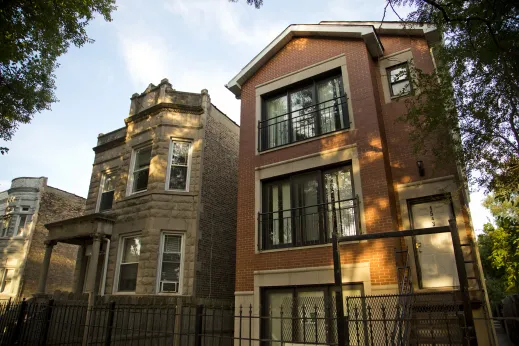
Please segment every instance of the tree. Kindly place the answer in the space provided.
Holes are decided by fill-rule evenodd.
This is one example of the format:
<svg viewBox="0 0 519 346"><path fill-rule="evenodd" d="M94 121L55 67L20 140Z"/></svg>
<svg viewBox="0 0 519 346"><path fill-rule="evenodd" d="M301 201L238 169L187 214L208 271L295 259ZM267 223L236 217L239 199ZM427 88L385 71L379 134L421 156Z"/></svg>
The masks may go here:
<svg viewBox="0 0 519 346"><path fill-rule="evenodd" d="M10 141L20 123L29 123L35 114L43 110L50 109L51 104L57 101L54 94L55 86L55 78L54 71L58 66L56 61L58 57L65 53L71 44L79 47L94 41L88 37L85 29L96 13L101 14L106 21L111 21L111 12L115 10L115 0L0 0L0 139ZM0 146L0 151L3 155L8 149Z"/></svg>
<svg viewBox="0 0 519 346"><path fill-rule="evenodd" d="M413 126L415 130L410 135L417 152L430 152L434 154L438 163L455 158L467 169L468 179L487 190L506 195L517 191L519 186L519 12L518 1L496 0L388 0L389 6L411 6L416 9L407 16L406 21L434 24L443 35L443 43L433 49L438 68L434 73L428 74L416 69L412 71L415 87L418 91L416 98L406 98L407 112L401 119Z"/></svg>
<svg viewBox="0 0 519 346"><path fill-rule="evenodd" d="M514 293L519 292L519 195L514 195L507 199L490 195L485 199L484 206L490 210L496 222L496 227L490 223L485 224L484 229L484 233L478 236L478 242L483 268L487 282L490 298L495 301L501 301L504 293Z"/></svg>

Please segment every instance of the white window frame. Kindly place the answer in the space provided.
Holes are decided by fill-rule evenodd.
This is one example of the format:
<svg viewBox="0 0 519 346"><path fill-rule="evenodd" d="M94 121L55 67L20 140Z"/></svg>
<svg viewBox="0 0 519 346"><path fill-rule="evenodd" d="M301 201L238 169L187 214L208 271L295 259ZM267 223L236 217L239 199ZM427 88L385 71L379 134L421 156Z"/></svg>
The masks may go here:
<svg viewBox="0 0 519 346"><path fill-rule="evenodd" d="M166 177L165 190L168 191L178 191L189 192L190 180L192 160L193 140L188 139L176 138L171 137L170 140L168 155L168 164L166 173ZM172 165L173 142L182 142L189 143L188 157L187 162L186 187L185 189L169 189L171 169Z"/></svg>
<svg viewBox="0 0 519 346"><path fill-rule="evenodd" d="M147 188L143 190L134 192L133 189L134 175L135 171L134 168L136 156L139 151L143 150L148 148L148 147L152 149L152 144L153 143L149 142L148 143L141 145L137 147L133 148L130 163L128 181L127 187L127 191L126 195L128 196L140 193L146 192ZM150 170L151 166L151 161L153 158L153 152L150 156L150 164L148 169Z"/></svg>
<svg viewBox="0 0 519 346"><path fill-rule="evenodd" d="M28 230L24 229L25 232L21 235L17 234L21 219L22 216L25 216L25 221L24 228L28 226L31 222L28 222L28 217L32 215L30 205L28 211L21 211L23 206L20 206L20 211L15 212L17 213L10 214L10 219L7 225L7 228L3 229L3 222L0 231L0 238L8 238L6 239L15 238L22 238L28 234L24 233ZM15 218L14 225L13 234L9 236L5 234L3 230L8 231L13 218ZM23 207L28 207L24 205Z"/></svg>
<svg viewBox="0 0 519 346"><path fill-rule="evenodd" d="M185 238L186 240L185 233L175 232L161 232L160 245L159 252L157 269L156 286L156 291L158 294L171 295L182 295L183 289L184 268L185 256ZM181 237L181 250L180 271L179 276L178 291L177 293L171 292L161 292L161 276L163 260L163 247L166 235L172 235Z"/></svg>
<svg viewBox="0 0 519 346"><path fill-rule="evenodd" d="M7 275L7 271L9 270L13 270L13 277L11 281L11 287L10 292L0 292L0 295L13 295L14 290L14 286L16 270L15 268L7 267L3 267L5 268L1 268L2 272L1 274L0 287L1 289L5 284L5 280Z"/></svg>
<svg viewBox="0 0 519 346"><path fill-rule="evenodd" d="M120 267L123 253L123 249L124 239L137 237L141 238L141 246L142 244L142 233L129 233L125 234L119 235L118 242L118 247L116 263L116 268L114 277L113 288L113 294L124 295L134 295L136 291L118 291L120 272ZM140 254L139 256L139 263L140 261ZM137 277L139 273L137 270Z"/></svg>
<svg viewBox="0 0 519 346"><path fill-rule="evenodd" d="M96 212L100 212L100 206L102 194L103 187L105 183L107 177L113 177L115 174L112 172L103 172L102 175L98 192L98 196L96 204ZM112 208L102 211L103 212L107 212L113 210L113 204L113 203L115 199L115 195L114 194L114 199L112 202ZM114 186L114 190L115 192L115 188Z"/></svg>

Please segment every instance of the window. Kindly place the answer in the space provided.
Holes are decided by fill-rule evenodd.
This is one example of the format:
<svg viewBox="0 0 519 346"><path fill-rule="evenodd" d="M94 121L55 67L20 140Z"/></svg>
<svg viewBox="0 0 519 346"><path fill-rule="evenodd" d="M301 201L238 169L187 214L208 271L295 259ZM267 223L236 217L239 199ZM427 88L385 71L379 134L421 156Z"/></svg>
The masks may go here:
<svg viewBox="0 0 519 346"><path fill-rule="evenodd" d="M269 181L263 183L262 202L262 212L259 216L260 229L262 233L260 248L264 249L322 244L330 241L333 230L337 229L339 236L356 235L359 228L357 208L358 204L355 198L351 169L350 165L328 169L311 171Z"/></svg>
<svg viewBox="0 0 519 346"><path fill-rule="evenodd" d="M322 286L267 288L263 292L262 316L266 316L263 321L262 331L264 339L271 340L270 346L281 346L287 343L296 344L300 343L309 344L337 344L334 306L336 289L333 285ZM363 284L344 284L343 289L343 297L354 296L361 296L363 292Z"/></svg>
<svg viewBox="0 0 519 346"><path fill-rule="evenodd" d="M410 75L408 67L408 63L405 63L394 66L387 69L387 74L390 88L390 92L392 97L407 95L412 92L412 87L410 81Z"/></svg>
<svg viewBox="0 0 519 346"><path fill-rule="evenodd" d="M16 236L23 236L26 229L26 227L28 223L29 215L25 214L22 214L18 216L19 220L18 221Z"/></svg>
<svg viewBox="0 0 519 346"><path fill-rule="evenodd" d="M191 149L192 147L191 142L179 140L171 140L168 173L166 184L166 190L175 190L188 191L189 181L191 158Z"/></svg>
<svg viewBox="0 0 519 346"><path fill-rule="evenodd" d="M349 127L346 100L342 84L341 74L330 77L313 80L288 90L281 95L272 96L264 99L262 121L258 124L260 145L258 150L264 150L303 140Z"/></svg>
<svg viewBox="0 0 519 346"><path fill-rule="evenodd" d="M131 175L131 193L141 192L146 190L147 188L149 174L149 170L151 158L151 146L147 146L134 151L133 164Z"/></svg>
<svg viewBox="0 0 519 346"><path fill-rule="evenodd" d="M115 187L115 180L114 182L115 177L112 175L103 175L101 182L100 194L99 198L98 207L99 212L107 211L112 209Z"/></svg>
<svg viewBox="0 0 519 346"><path fill-rule="evenodd" d="M130 236L121 238L121 243L119 265L117 292L135 292L137 279L138 268L141 246L141 241L139 236Z"/></svg>
<svg viewBox="0 0 519 346"><path fill-rule="evenodd" d="M2 220L2 224L1 237L10 237L15 236L19 237L24 236L25 232L28 230L27 227L30 224L32 215L28 214L10 214Z"/></svg>
<svg viewBox="0 0 519 346"><path fill-rule="evenodd" d="M13 284L14 270L15 269L10 269L4 268L2 271L1 276L2 274L2 279L0 283L0 293L7 294L8 294L12 293L13 287L12 282Z"/></svg>
<svg viewBox="0 0 519 346"><path fill-rule="evenodd" d="M182 265L183 255L182 257L183 236L178 234L172 234L162 233L160 256L158 291L160 292L175 293L179 293L182 273Z"/></svg>

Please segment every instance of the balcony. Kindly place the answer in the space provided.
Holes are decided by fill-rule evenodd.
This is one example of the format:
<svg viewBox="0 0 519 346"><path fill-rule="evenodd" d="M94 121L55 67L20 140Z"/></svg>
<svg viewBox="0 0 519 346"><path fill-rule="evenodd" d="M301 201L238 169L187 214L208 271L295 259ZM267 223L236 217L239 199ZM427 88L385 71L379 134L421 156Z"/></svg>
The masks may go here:
<svg viewBox="0 0 519 346"><path fill-rule="evenodd" d="M353 198L333 202L294 208L265 213L258 213L258 246L259 250L265 250L316 245L330 243L333 230L336 229L339 237L346 236L356 235L360 233L359 211L359 205L358 198Z"/></svg>
<svg viewBox="0 0 519 346"><path fill-rule="evenodd" d="M258 122L258 151L263 151L279 147L342 130L350 127L347 108L347 99L345 95L342 95L317 104L295 110L293 109L287 113L264 120Z"/></svg>

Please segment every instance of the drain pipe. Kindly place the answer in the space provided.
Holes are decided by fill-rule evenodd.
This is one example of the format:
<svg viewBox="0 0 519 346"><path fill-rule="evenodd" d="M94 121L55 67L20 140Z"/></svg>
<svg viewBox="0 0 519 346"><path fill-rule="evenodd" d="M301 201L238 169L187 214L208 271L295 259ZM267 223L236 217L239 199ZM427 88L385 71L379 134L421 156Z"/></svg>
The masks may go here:
<svg viewBox="0 0 519 346"><path fill-rule="evenodd" d="M104 263L102 280L101 287L101 294L99 295L104 296L105 294L105 286L106 282L107 270L109 256L110 246L111 242L109 238L105 238L106 244L105 250L105 254Z"/></svg>

